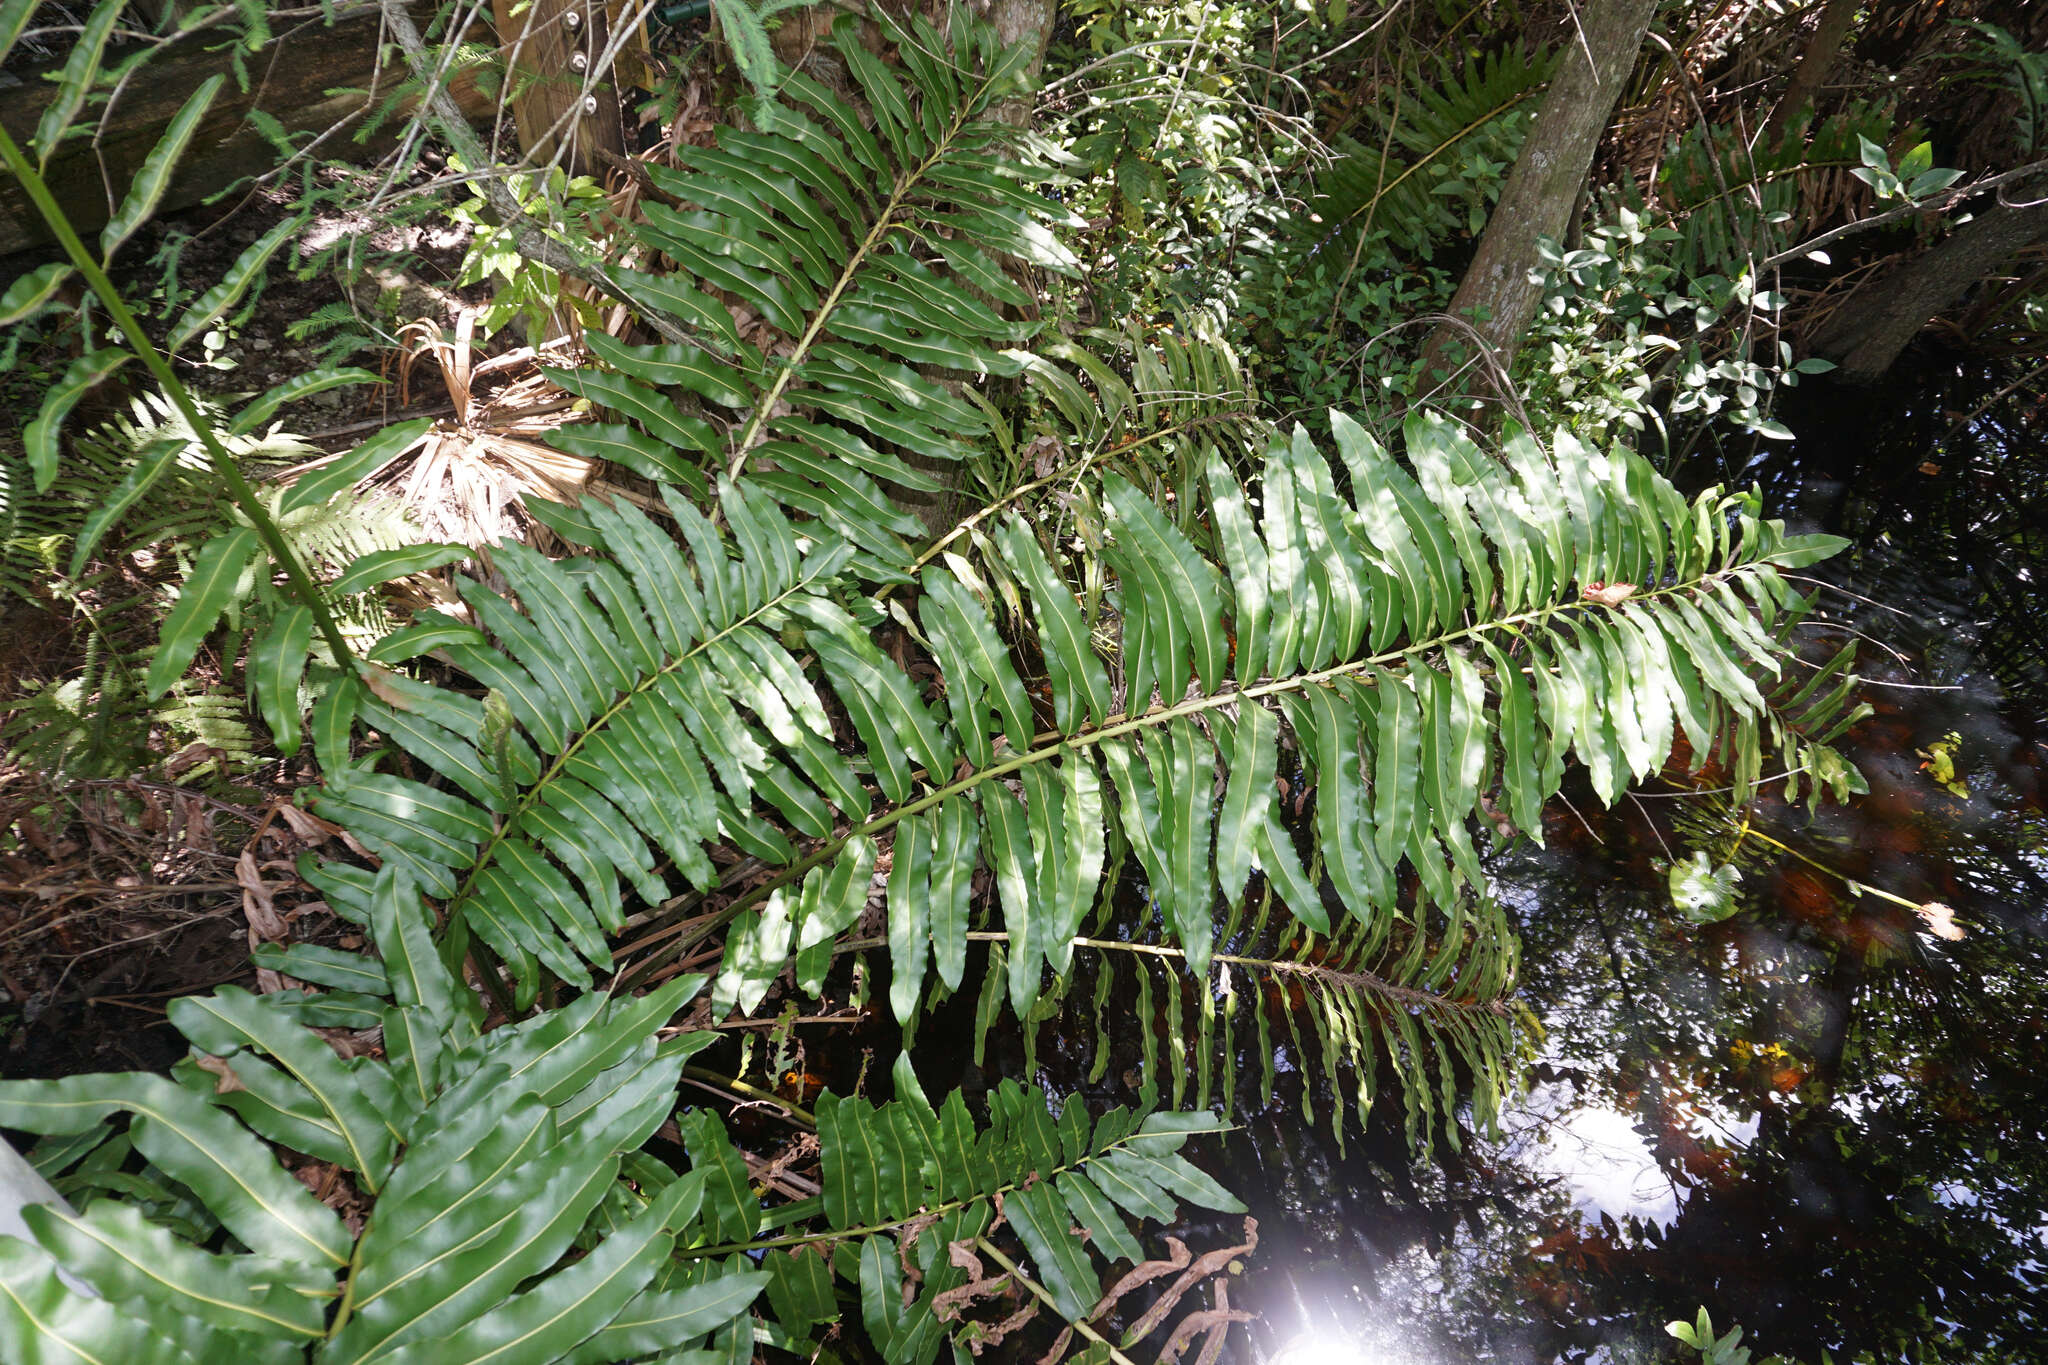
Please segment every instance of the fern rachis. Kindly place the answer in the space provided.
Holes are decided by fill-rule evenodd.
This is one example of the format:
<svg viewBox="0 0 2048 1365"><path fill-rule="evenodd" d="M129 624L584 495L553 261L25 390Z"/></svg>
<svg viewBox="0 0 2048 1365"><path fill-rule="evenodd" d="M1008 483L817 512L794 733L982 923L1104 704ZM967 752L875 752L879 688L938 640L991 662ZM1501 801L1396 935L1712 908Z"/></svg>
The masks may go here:
<svg viewBox="0 0 2048 1365"><path fill-rule="evenodd" d="M1216 456L1197 521L1221 552L1191 542L1129 484L1108 480L1113 656L1097 652L1097 630L1021 521L998 527L991 548L1031 609L1028 639L1007 638L957 573L928 564L917 601L894 608L929 663L908 670L871 637L839 543L813 539L740 483L722 493L723 530L676 498L673 505L690 558L632 506L536 510L556 532L593 553L558 564L511 546L497 560L524 613L477 583L463 588L478 625L426 618L411 631L494 691L488 701L390 676L372 697L344 688L315 733L333 736L348 707L448 783L438 789L326 754L320 809L444 905L452 960L475 934L513 969L519 1004L532 1000L543 968L581 986L627 914L627 891L657 910L671 901L670 867L694 887L692 942L724 930L713 1011L752 1010L787 968L812 993L876 888L888 908L893 1010L913 1019L926 980L963 984L974 872L987 868L1002 931L1003 992L1021 1018L1066 971L1106 873L1112 829L1160 904L1164 936L1202 977L1215 970L1215 900L1235 904L1256 870L1293 917L1314 930L1430 920L1445 944L1493 914L1469 821L1488 790L1521 828L1534 829L1571 753L1585 762L1603 799L1662 767L1677 734L1751 772L1765 730L1804 744L1747 673L1778 668L1784 647L1760 625L1798 604L1775 570L1825 554L1713 493L1688 503L1631 453L1512 439L1498 460L1445 423L1416 419L1399 462L1341 417L1332 419L1347 487L1305 434L1272 442L1253 500ZM1286 744L1316 788L1306 869L1281 822L1273 788ZM334 864L310 873L341 913L362 915L367 874ZM1392 987L1413 990L1452 959L1403 953ZM757 860L731 888L709 853L724 843ZM1025 679L1044 678L1054 725L1046 728ZM1378 1030L1406 1054L1397 1010ZM640 980L660 958L640 956L623 979ZM929 668L943 684L929 701L918 678Z"/></svg>

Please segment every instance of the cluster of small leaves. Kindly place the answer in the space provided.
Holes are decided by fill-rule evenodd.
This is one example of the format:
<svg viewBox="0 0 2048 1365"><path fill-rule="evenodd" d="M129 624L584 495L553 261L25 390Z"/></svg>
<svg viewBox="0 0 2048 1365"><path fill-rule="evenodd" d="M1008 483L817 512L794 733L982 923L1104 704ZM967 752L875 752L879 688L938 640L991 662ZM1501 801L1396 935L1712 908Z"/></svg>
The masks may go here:
<svg viewBox="0 0 2048 1365"><path fill-rule="evenodd" d="M1777 337L1776 317L1786 302L1780 293L1760 287L1739 256L1732 274L1687 274L1676 262L1683 243L1679 231L1621 207L1614 221L1591 228L1569 252L1546 244L1542 251L1545 298L1515 367L1525 403L1591 433L1618 425L1640 431L1653 424L1663 432L1666 414L1689 420L1719 419L1767 439L1791 439L1791 430L1768 415L1773 392L1835 367L1817 356L1793 361L1791 344Z"/></svg>
<svg viewBox="0 0 2048 1365"><path fill-rule="evenodd" d="M1083 0L1069 8L1075 22L1069 48L1064 24L1053 36L1052 64L1072 70L1062 90L1042 103L1040 118L1076 161L1058 192L1090 229L1076 308L1082 317L1101 321L1228 304L1239 246L1268 232L1275 211L1268 188L1316 148L1312 122L1266 96L1299 88L1294 79L1271 70L1264 14L1252 5L1182 6ZM1289 50L1315 40L1313 24L1289 28L1285 42Z"/></svg>
<svg viewBox="0 0 2048 1365"><path fill-rule="evenodd" d="M1674 140L1660 164L1657 179L1657 207L1667 225L1678 234L1671 249L1672 264L1684 275L1739 274L1747 264L1784 250L1841 203L1853 168L1863 167L1863 146L1889 142L1894 135L1892 112L1880 103L1857 101L1774 146L1754 145L1736 127L1697 123ZM1624 207L1646 211L1629 186L1614 190Z"/></svg>

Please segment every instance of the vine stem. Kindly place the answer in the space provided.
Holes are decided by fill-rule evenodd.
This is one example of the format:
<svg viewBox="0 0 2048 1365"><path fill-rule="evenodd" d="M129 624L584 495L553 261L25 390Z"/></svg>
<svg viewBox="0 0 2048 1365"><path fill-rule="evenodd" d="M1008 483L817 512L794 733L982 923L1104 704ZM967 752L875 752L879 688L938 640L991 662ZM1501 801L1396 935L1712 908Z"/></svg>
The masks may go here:
<svg viewBox="0 0 2048 1365"><path fill-rule="evenodd" d="M32 165L4 127L0 127L0 161L15 175L75 267L115 322L140 360L206 450L210 462L236 504L280 567L301 603L310 609L338 664L349 671L354 657L319 587L292 550L276 522L171 367L55 201L38 169Z"/></svg>

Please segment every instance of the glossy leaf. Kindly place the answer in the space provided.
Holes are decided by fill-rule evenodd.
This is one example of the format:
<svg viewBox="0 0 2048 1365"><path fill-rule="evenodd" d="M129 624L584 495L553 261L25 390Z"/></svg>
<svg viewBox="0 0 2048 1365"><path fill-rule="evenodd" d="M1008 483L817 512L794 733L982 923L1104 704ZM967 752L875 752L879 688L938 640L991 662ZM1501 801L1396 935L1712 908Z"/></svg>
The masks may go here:
<svg viewBox="0 0 2048 1365"><path fill-rule="evenodd" d="M145 681L145 690L152 696L160 695L185 673L198 649L235 598L237 587L253 560L263 552L255 529L237 526L203 544L162 627L159 644Z"/></svg>
<svg viewBox="0 0 2048 1365"><path fill-rule="evenodd" d="M171 184L172 176L227 77L217 74L204 81L188 98L173 117L131 181L121 204L101 232L100 245L102 261L110 261L120 246L153 215Z"/></svg>

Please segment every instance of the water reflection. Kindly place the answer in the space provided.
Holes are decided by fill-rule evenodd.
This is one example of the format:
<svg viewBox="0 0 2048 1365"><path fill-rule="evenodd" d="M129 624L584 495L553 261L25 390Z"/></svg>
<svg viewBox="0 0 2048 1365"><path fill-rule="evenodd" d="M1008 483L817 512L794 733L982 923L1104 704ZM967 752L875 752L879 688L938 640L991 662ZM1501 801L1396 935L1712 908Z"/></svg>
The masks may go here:
<svg viewBox="0 0 2048 1365"><path fill-rule="evenodd" d="M1333 1323L1384 1331L1408 1360L1622 1360L1674 1358L1661 1325L1707 1304L1719 1323L1742 1322L1759 1349L1802 1359L2039 1360L2048 1173L2042 1077L2048 1073L2042 746L1933 612L1924 631L1879 624L1908 654L1865 664L1879 682L1954 685L1955 692L1872 688L1880 710L1850 737L1874 790L1864 802L1814 818L1766 797L1748 812L1754 831L1806 854L1808 863L1751 840L1743 914L1704 929L1672 911L1659 869L1715 818L1651 792L1605 817L1577 798L1553 811L1544 849L1506 852L1492 866L1525 940L1524 989L1544 1032L1530 1091L1503 1116L1503 1136L1411 1170L1394 1124L1379 1122L1367 1147L1339 1157L1281 1097L1231 1144L1226 1175L1269 1216L1266 1267L1291 1277L1284 1291L1249 1286L1270 1321L1252 1359L1288 1350L1303 1298ZM1953 906L1966 937L1947 943L1910 909L1856 891L1861 884ZM1958 729L1962 799L1936 786L1916 749ZM1895 584L1917 572L1875 550L1862 568Z"/></svg>

